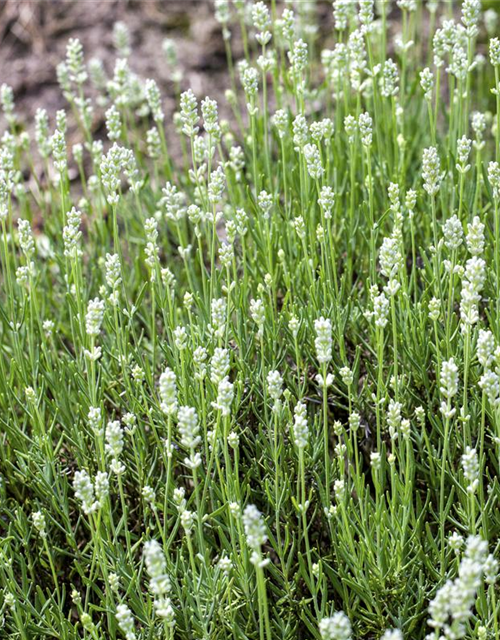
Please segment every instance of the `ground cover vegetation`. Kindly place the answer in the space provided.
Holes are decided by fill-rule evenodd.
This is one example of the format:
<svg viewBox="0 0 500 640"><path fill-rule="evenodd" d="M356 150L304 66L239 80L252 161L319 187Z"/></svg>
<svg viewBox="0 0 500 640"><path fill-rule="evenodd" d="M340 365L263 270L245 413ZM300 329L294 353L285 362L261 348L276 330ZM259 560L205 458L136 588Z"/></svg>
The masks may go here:
<svg viewBox="0 0 500 640"><path fill-rule="evenodd" d="M73 38L57 75L68 109L49 114L41 104L32 127L18 116L12 90L4 83L0 95L5 128L0 147L0 531L1 638L175 639L418 639L500 638L498 603L500 416L500 51L498 13L475 0L458 3L408 0L271 3L215 0L214 9L227 52L229 119L220 119L216 101L190 90L172 41L166 39L162 53L177 88L178 112L165 114L157 82L134 74L129 34L122 23L114 26L116 60L96 60ZM92 124L97 111L105 111L106 132L98 136ZM78 125L80 141L69 146L66 133L70 122Z"/></svg>

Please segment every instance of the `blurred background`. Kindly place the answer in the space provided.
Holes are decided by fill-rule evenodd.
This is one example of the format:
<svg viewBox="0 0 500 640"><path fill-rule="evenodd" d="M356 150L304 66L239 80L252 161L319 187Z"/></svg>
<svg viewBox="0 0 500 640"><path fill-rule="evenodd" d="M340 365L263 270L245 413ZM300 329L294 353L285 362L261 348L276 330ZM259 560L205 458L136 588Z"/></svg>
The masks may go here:
<svg viewBox="0 0 500 640"><path fill-rule="evenodd" d="M209 94L215 98L222 98L224 90L228 88L225 53L220 27L214 19L213 3L208 0L30 0L0 0L0 83L5 82L13 88L18 116L27 128L38 107L44 107L52 117L56 110L69 107L57 82L56 65L65 58L66 45L70 37L78 37L82 43L87 61L93 58L101 59L108 77L112 77L116 54L113 44L113 25L119 21L126 25L130 33L132 54L129 60L131 69L140 76L153 78L159 83L164 99L164 107L167 115L174 112L176 89L173 75L176 71L182 74L181 89L191 86L197 95ZM178 53L178 70L171 68L161 47L166 37L172 40Z"/></svg>
<svg viewBox="0 0 500 640"><path fill-rule="evenodd" d="M129 67L142 79L153 78L159 85L162 95L167 139L179 146L171 129L173 113L177 110L179 93L190 87L200 99L206 95L218 100L220 117L234 119L223 93L231 87L221 26L214 17L214 0L0 0L0 84L6 83L13 88L17 115L22 128L32 132L37 107L44 107L52 122L58 109L71 110L57 81L56 67L65 57L68 40L76 37L82 42L86 63L98 59L108 80L113 77L116 60L120 55L115 46L114 28L117 23L125 24L130 35ZM314 14L313 23L319 26L315 47L332 46L333 21L331 0L293 0L295 11ZM93 100L94 108L92 123L93 132L98 138L105 136L104 121L105 105ZM460 11L462 0L439 0L438 16L449 16ZM231 39L231 47L234 60L241 59L243 51L239 27L235 26ZM400 12L393 0L390 11L393 35L397 32ZM78 140L75 124L70 115L68 134L69 146ZM170 41L178 57L174 64L165 49L165 40ZM483 0L483 7L500 11L500 0ZM0 113L0 136L8 125ZM428 31L425 27L418 37L425 43ZM275 0L280 13L286 0ZM90 82L87 97L94 98ZM428 0L417 0L421 9ZM484 43L480 43L479 50L486 52ZM391 37L389 47L393 46Z"/></svg>

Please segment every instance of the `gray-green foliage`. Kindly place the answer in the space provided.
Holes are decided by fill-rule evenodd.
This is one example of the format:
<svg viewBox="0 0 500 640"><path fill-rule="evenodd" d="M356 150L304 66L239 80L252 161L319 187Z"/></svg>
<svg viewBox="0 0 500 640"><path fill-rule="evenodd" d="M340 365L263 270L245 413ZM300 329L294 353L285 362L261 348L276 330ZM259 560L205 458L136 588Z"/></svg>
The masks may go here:
<svg viewBox="0 0 500 640"><path fill-rule="evenodd" d="M500 418L500 44L494 36L498 14L471 0L456 8L449 3L333 1L334 18L319 26L316 4L215 1L228 57L227 121L220 120L217 103L188 89L172 39L164 47L174 84L181 89L178 114L165 112L159 86L131 71L131 38L122 22L112 32L118 56L110 78L100 61L86 62L81 43L72 39L57 75L81 141L68 148L66 113L48 114L40 104L31 141L9 86L2 85L0 97L6 128L0 146L0 475L0 638L242 639L352 638L499 638L496 577L498 573ZM109 140L96 140L91 122L104 118ZM244 56L234 60L231 38L241 38Z"/></svg>

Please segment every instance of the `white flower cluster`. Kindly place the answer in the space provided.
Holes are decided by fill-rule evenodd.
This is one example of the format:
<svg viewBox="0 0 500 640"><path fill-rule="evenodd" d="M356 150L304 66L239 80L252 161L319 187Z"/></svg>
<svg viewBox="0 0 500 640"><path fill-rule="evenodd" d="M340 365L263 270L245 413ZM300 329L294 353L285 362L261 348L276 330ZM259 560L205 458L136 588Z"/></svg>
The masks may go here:
<svg viewBox="0 0 500 640"><path fill-rule="evenodd" d="M167 573L167 565L164 553L159 543L155 540L150 540L144 544L144 558L147 571L150 577L149 588L154 597L154 607L157 615L162 618L167 626L172 630L175 626L175 614L171 600L168 595L171 589L170 579Z"/></svg>
<svg viewBox="0 0 500 640"><path fill-rule="evenodd" d="M308 446L309 432L307 417L307 410L306 405L300 401L295 406L294 414L293 433L295 445L300 449L303 449Z"/></svg>
<svg viewBox="0 0 500 640"><path fill-rule="evenodd" d="M63 230L64 251L64 255L69 258L75 259L81 257L82 253L79 244L82 234L80 229L82 213L74 207L67 213L67 223Z"/></svg>
<svg viewBox="0 0 500 640"><path fill-rule="evenodd" d="M470 327L478 322L479 318L479 312L478 308L486 277L486 264L484 259L480 256L484 250L484 225L476 215L468 228L467 241L467 246L472 256L466 263L462 285L461 295L460 310L463 331L470 330Z"/></svg>
<svg viewBox="0 0 500 640"><path fill-rule="evenodd" d="M314 144L306 144L303 148L304 156L308 172L310 176L313 180L320 180L324 173L324 169L322 165L321 157L319 148Z"/></svg>
<svg viewBox="0 0 500 640"><path fill-rule="evenodd" d="M314 326L316 331L315 346L317 359L320 364L328 364L332 358L332 329L331 320L321 317L315 321Z"/></svg>
<svg viewBox="0 0 500 640"><path fill-rule="evenodd" d="M106 444L105 448L108 455L112 458L111 469L116 475L122 474L125 470L125 466L119 460L124 447L123 430L119 420L116 420L108 422L105 435L106 439Z"/></svg>
<svg viewBox="0 0 500 640"><path fill-rule="evenodd" d="M198 417L195 409L187 406L180 406L177 413L178 427L180 435L180 440L183 447L189 450L190 454L184 461L189 468L194 469L200 466L202 462L200 454L194 451L202 441L199 432L199 428Z"/></svg>
<svg viewBox="0 0 500 640"><path fill-rule="evenodd" d="M273 370L268 373L267 378L268 391L269 395L273 401L273 411L278 412L281 407L281 397L283 393L283 379L278 370Z"/></svg>
<svg viewBox="0 0 500 640"><path fill-rule="evenodd" d="M178 405L177 400L177 394L176 375L168 366L159 378L159 392L161 403L161 410L167 415L171 416L176 414Z"/></svg>
<svg viewBox="0 0 500 640"><path fill-rule="evenodd" d="M80 501L82 505L82 509L87 516L93 513L98 509L102 508L105 504L106 499L109 493L109 480L108 475L104 472L97 472L93 486L89 474L84 470L79 470L75 472L73 486L75 495Z"/></svg>
<svg viewBox="0 0 500 640"><path fill-rule="evenodd" d="M135 625L133 616L131 611L127 605L122 603L117 606L116 613L116 618L119 627L125 636L126 640L137 640L137 636L135 632Z"/></svg>
<svg viewBox="0 0 500 640"><path fill-rule="evenodd" d="M458 368L453 358L443 362L442 364L440 380L440 392L445 399L441 404L441 411L445 418L450 419L456 414L456 408L451 406L451 401L458 391Z"/></svg>
<svg viewBox="0 0 500 640"><path fill-rule="evenodd" d="M217 387L222 380L229 374L230 366L230 357L229 352L226 348L216 347L210 362L210 381ZM198 352L199 356L203 354L203 363L206 358L206 351L202 352Z"/></svg>
<svg viewBox="0 0 500 640"><path fill-rule="evenodd" d="M319 624L319 629L322 640L351 640L352 634L351 624L349 618L341 611L337 611L332 616L322 619Z"/></svg>
<svg viewBox="0 0 500 640"><path fill-rule="evenodd" d="M46 538L47 536L45 515L41 511L37 511L32 513L33 524L42 539Z"/></svg>
<svg viewBox="0 0 500 640"><path fill-rule="evenodd" d="M389 307L389 301L384 292L379 292L376 286L370 291L373 308L373 310L367 310L364 315L369 319L373 318L375 326L379 329L384 329L388 323Z"/></svg>
<svg viewBox="0 0 500 640"><path fill-rule="evenodd" d="M422 170L422 176L424 180L424 189L429 195L434 196L438 193L440 187L441 177L440 161L436 147L429 147L423 151Z"/></svg>
<svg viewBox="0 0 500 640"><path fill-rule="evenodd" d="M429 606L430 617L428 624L443 635L440 637L451 640L464 637L467 622L473 615L472 609L476 600L476 594L481 585L481 581L487 556L487 543L476 536L471 536L467 541L465 554L460 564L457 578L453 581L448 580L443 587L439 590ZM429 634L428 639L435 638L434 634Z"/></svg>
<svg viewBox="0 0 500 640"><path fill-rule="evenodd" d="M383 240L379 255L380 266L382 274L387 277L389 281L385 288L387 295L392 296L396 294L400 287L400 285L396 278L402 270L403 266L403 258L400 247L400 241L395 233L391 237L387 237Z"/></svg>
<svg viewBox="0 0 500 640"><path fill-rule="evenodd" d="M250 302L250 314L253 320L256 324L258 328L257 334L257 338L261 339L264 333L265 315L265 307L263 301L260 299L252 299Z"/></svg>
<svg viewBox="0 0 500 640"><path fill-rule="evenodd" d="M97 298L95 298L89 302L86 317L86 329L87 335L94 337L98 336L100 332L105 310L105 305L104 301Z"/></svg>
<svg viewBox="0 0 500 640"><path fill-rule="evenodd" d="M370 113L366 112L359 115L358 123L361 139L362 144L366 147L370 147L372 145L373 135L373 122Z"/></svg>
<svg viewBox="0 0 500 640"><path fill-rule="evenodd" d="M105 278L107 286L110 288L111 292L108 297L109 302L114 306L118 305L119 299L119 287L122 281L121 272L121 265L119 255L107 253L105 259Z"/></svg>
<svg viewBox="0 0 500 640"><path fill-rule="evenodd" d="M445 221L443 226L444 240L446 247L451 251L455 251L459 248L463 241L463 227L457 215L454 215Z"/></svg>
<svg viewBox="0 0 500 640"><path fill-rule="evenodd" d="M483 374L479 381L479 386L495 410L500 404L500 350L491 331L480 329L478 335L476 348L478 361L483 368Z"/></svg>
<svg viewBox="0 0 500 640"><path fill-rule="evenodd" d="M464 476L468 483L467 488L468 493L473 494L477 491L479 484L479 474L480 472L478 456L476 450L468 446L467 446L463 455L462 456L462 465Z"/></svg>
<svg viewBox="0 0 500 640"><path fill-rule="evenodd" d="M263 566L266 561L262 562L262 554L261 547L268 540L265 524L262 515L255 505L247 505L243 513L242 517L247 543L252 551L252 555L251 559L252 563L261 566Z"/></svg>
<svg viewBox="0 0 500 640"><path fill-rule="evenodd" d="M234 386L229 380L228 375L218 382L217 397L216 401L212 401L212 405L216 410L220 411L223 416L228 417L230 414L231 406L234 396Z"/></svg>

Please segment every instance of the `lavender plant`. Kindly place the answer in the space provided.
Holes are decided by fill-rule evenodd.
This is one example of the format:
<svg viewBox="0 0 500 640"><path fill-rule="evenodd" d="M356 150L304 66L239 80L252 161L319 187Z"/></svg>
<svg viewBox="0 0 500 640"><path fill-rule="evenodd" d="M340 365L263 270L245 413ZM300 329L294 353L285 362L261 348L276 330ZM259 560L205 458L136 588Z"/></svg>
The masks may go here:
<svg viewBox="0 0 500 640"><path fill-rule="evenodd" d="M500 638L497 588L500 521L500 50L496 6L483 10L478 0L460 3L410 0L301 2L214 0L214 13L227 56L228 76L224 108L211 96L195 95L172 39L162 47L176 96L177 111L169 110L161 84L132 72L133 42L123 22L112 29L116 60L106 66L72 38L57 78L68 108L55 113L40 104L33 123L22 115L10 86L1 85L0 194L0 634L1 638L123 639L349 640L359 638L452 640Z"/></svg>

